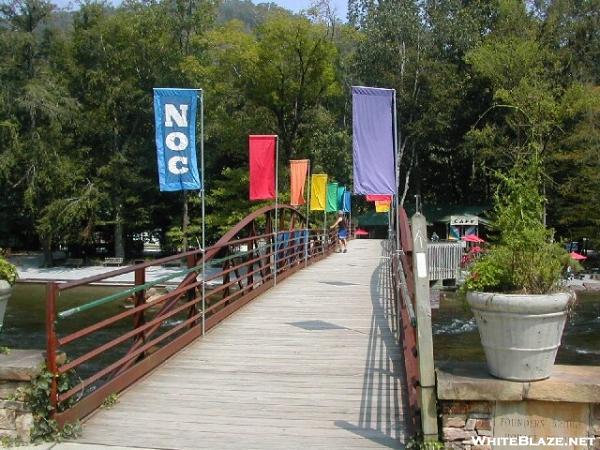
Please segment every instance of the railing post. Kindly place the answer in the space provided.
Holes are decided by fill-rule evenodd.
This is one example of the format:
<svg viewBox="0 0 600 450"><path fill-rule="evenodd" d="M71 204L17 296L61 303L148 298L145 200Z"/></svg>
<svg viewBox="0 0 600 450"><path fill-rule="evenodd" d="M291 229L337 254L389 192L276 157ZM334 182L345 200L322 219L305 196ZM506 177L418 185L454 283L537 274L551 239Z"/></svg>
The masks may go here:
<svg viewBox="0 0 600 450"><path fill-rule="evenodd" d="M230 279L230 272L226 272L223 276L222 283L225 286L227 286L223 291L222 297L223 299L229 296L230 292L230 289L228 285L231 280ZM222 272L223 272L227 271L230 267L230 260L225 260L222 267ZM230 255L229 248L225 254L226 257ZM226 304L228 303L230 302L226 302Z"/></svg>
<svg viewBox="0 0 600 450"><path fill-rule="evenodd" d="M196 255L188 255L186 259L186 264L188 269L194 268L197 264L197 259ZM190 308L188 315L188 319L194 316L198 313L198 304L194 303ZM197 291L198 290L194 289L189 291L187 298L191 301L195 296ZM190 329L198 325L198 322L192 322L190 325Z"/></svg>
<svg viewBox="0 0 600 450"><path fill-rule="evenodd" d="M429 294L429 280L427 262L427 243L426 220L422 214L417 213L411 219L413 247L413 271L415 290L415 309L417 325L417 339L420 381L421 415L422 430L425 440L438 440L437 414L435 387L435 373L433 351L431 309Z"/></svg>
<svg viewBox="0 0 600 450"><path fill-rule="evenodd" d="M138 286L145 284L145 268L137 268L134 273L134 277L135 285ZM145 322L144 311L138 311L134 316L134 321L133 325L134 329L141 327ZM135 293L135 307L145 304L145 290L142 290ZM142 332L136 336L135 340L145 343L146 339L145 332ZM138 359L143 359L145 356L145 352L141 352Z"/></svg>
<svg viewBox="0 0 600 450"><path fill-rule="evenodd" d="M57 352L57 340L55 328L56 312L56 302L58 286L56 282L49 282L46 286L46 329L47 347L46 351L47 369L52 374L50 390L50 396L49 401L52 408L51 415L53 418L57 411L58 401L58 389L57 384L58 372L56 356Z"/></svg>
<svg viewBox="0 0 600 450"><path fill-rule="evenodd" d="M254 284L254 278L252 272L253 272L255 263L252 263L247 269L246 286L248 290L254 290L253 282ZM255 249L257 246L255 240L250 240L248 244L249 253L248 254L248 261L255 259Z"/></svg>
<svg viewBox="0 0 600 450"><path fill-rule="evenodd" d="M278 232L276 231L273 236L274 244L274 258L273 262L274 268L273 274L274 286L278 285L277 284L277 279L278 259L279 245Z"/></svg>

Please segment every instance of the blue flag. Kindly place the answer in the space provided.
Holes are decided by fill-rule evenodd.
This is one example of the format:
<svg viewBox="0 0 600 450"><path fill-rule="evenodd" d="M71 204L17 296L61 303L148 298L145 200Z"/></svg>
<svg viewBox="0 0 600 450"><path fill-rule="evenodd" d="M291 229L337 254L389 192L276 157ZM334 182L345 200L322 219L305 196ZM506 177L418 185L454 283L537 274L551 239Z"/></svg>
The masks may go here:
<svg viewBox="0 0 600 450"><path fill-rule="evenodd" d="M201 189L202 185L197 165L196 148L196 115L198 96L202 102L202 91L194 89L184 89L154 88L154 99L155 121L157 155L160 191L194 190Z"/></svg>
<svg viewBox="0 0 600 450"><path fill-rule="evenodd" d="M343 209L342 207L343 212L347 212L347 213L351 212L351 193L350 191L346 191L344 192L343 203Z"/></svg>

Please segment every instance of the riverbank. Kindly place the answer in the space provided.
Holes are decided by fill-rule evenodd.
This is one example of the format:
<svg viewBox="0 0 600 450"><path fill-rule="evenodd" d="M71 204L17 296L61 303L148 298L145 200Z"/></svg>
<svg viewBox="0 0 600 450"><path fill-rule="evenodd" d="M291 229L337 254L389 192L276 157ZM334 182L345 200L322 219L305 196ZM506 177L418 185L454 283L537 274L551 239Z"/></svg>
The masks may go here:
<svg viewBox="0 0 600 450"><path fill-rule="evenodd" d="M566 286L575 291L600 292L600 280L591 276L586 274L587 275L583 275L582 279L578 279L570 280L566 281Z"/></svg>
<svg viewBox="0 0 600 450"><path fill-rule="evenodd" d="M102 275L107 275L123 267L95 265L79 267L68 267L64 266L46 267L41 267L41 259L40 255L33 254L31 255L18 255L12 256L8 259L16 266L19 277L18 282L25 283L45 283L51 281L65 282L77 280L93 276ZM171 277L163 284L178 284L183 278L185 274L177 275L186 269L174 267L151 266L146 269L146 281L151 282L164 277ZM108 278L100 282L92 284L111 286L126 286L134 284L134 272L117 275Z"/></svg>

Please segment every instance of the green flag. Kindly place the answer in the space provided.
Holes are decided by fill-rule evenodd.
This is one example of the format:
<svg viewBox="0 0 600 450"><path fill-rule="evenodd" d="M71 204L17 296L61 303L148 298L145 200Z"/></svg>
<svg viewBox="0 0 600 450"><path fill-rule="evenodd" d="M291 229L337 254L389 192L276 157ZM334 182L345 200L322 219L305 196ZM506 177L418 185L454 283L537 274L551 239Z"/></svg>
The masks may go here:
<svg viewBox="0 0 600 450"><path fill-rule="evenodd" d="M337 204L337 199L338 183L337 182L333 183L328 183L327 188L326 211L327 212L334 212L338 211Z"/></svg>
<svg viewBox="0 0 600 450"><path fill-rule="evenodd" d="M343 209L343 199L345 190L345 186L339 186L338 184L337 193L337 209L338 211L342 211Z"/></svg>

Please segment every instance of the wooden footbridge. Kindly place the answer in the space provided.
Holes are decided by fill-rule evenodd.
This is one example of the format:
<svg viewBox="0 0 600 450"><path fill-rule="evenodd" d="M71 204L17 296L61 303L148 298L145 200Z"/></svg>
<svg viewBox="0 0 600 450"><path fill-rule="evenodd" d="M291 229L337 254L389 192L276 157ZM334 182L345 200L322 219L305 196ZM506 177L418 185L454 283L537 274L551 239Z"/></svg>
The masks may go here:
<svg viewBox="0 0 600 450"><path fill-rule="evenodd" d="M55 375L50 398L56 420L62 424L83 419L83 432L78 442L102 446L173 449L401 448L414 433L435 434L435 402L432 398L433 361L431 351L431 327L417 338L416 325L427 328L427 307L418 304L419 278L412 273L412 235L403 211L400 215L403 231L402 240L351 240L348 253L334 253L334 236L306 228L303 217L293 208L279 206L279 231L273 232L274 207L267 207L249 215L207 251L198 250L70 283L48 285L48 367ZM135 272L136 286L64 311L60 305L60 294L129 271ZM185 261L177 287L146 299L149 288L160 289L168 280L146 283L145 275L150 266L179 260ZM106 308L128 296L136 299L131 309ZM81 320L77 331L64 334L60 330L68 320ZM85 313L108 311L107 317L86 322ZM70 360L61 361L63 351Z"/></svg>

